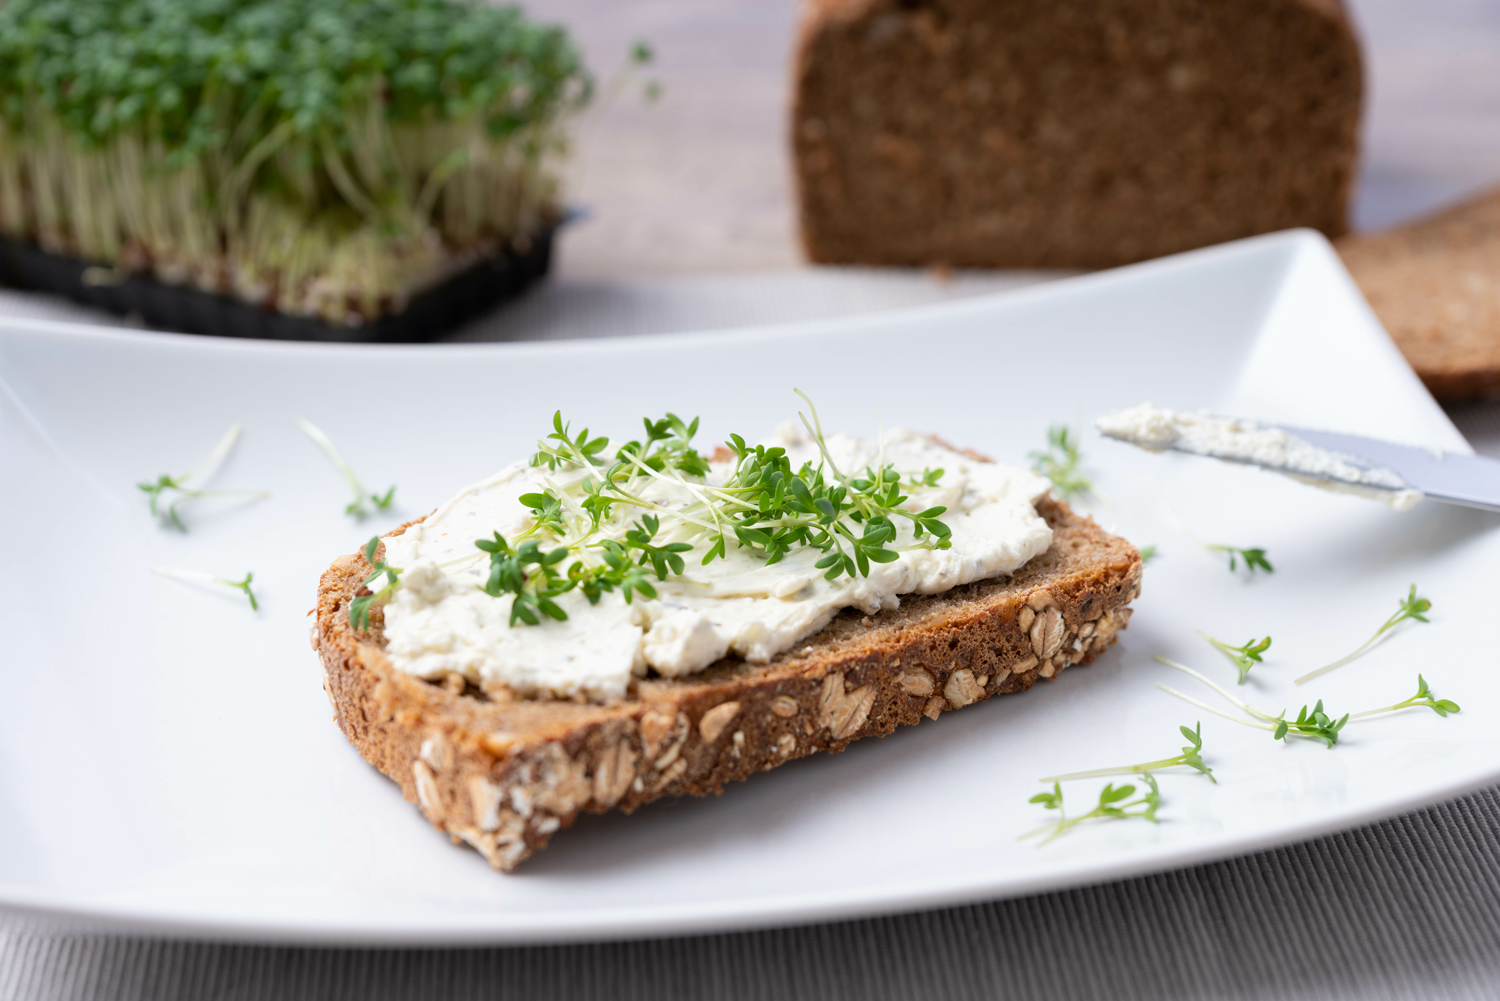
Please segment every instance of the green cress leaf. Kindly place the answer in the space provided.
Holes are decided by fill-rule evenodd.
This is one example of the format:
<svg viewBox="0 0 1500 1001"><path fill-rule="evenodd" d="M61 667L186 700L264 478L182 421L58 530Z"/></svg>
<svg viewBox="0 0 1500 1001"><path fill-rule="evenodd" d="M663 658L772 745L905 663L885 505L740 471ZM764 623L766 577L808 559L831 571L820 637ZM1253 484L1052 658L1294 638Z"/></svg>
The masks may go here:
<svg viewBox="0 0 1500 1001"><path fill-rule="evenodd" d="M555 473L576 472L565 489L573 503L549 491L522 495L520 501L534 513L532 525L523 535L556 541L572 558L565 576L525 561L519 553L492 553L493 593L516 593L516 621L531 624L533 608L542 607L527 595L550 595L566 581L595 603L603 593L618 590L628 602L637 594L656 596L647 573L659 581L685 572L688 553L704 565L725 557L731 547L755 551L770 566L795 549L812 546L822 553L815 565L829 579L869 575L871 565L899 560L897 520L908 522L917 546L938 549L951 548L951 529L940 519L947 509L937 506L910 512L896 469L889 467L846 477L826 462L793 467L783 448L748 444L741 435L731 434L726 443L734 464L720 484L708 484L709 464L692 443L701 422L669 412L661 418L642 418L643 438L621 443L607 460L609 439L577 431L556 411L551 432L541 439L531 463ZM641 494L642 487L661 479L681 484L701 500L684 510L662 508ZM944 471L926 469L916 485L929 489L939 483ZM638 510L640 516L622 524L616 520L620 509ZM821 431L810 428L821 453L827 454Z"/></svg>
<svg viewBox="0 0 1500 1001"><path fill-rule="evenodd" d="M384 604L399 585L400 569L389 566L385 561L376 559L376 553L380 546L380 538L373 535L361 550L366 562L371 565L372 571L362 582L349 606L349 617L352 628L362 631L368 630L371 608L376 605ZM378 591L372 591L370 586L383 576L387 579L385 583Z"/></svg>
<svg viewBox="0 0 1500 1001"><path fill-rule="evenodd" d="M212 583L229 587L239 590L246 596L253 611L258 611L259 607L257 599L251 587L253 573L247 572L243 579L235 580L196 571L165 567L155 567L152 571L161 575L196 582Z"/></svg>
<svg viewBox="0 0 1500 1001"><path fill-rule="evenodd" d="M1081 470L1082 456L1075 433L1065 425L1053 425L1047 432L1047 449L1030 453L1034 471L1048 478L1061 497L1068 500L1084 498L1093 491L1092 481Z"/></svg>
<svg viewBox="0 0 1500 1001"><path fill-rule="evenodd" d="M161 521L164 527L171 527L186 533L188 529L181 515L180 506L187 501L208 497L238 497L250 499L261 499L269 496L269 492L261 491L225 489L206 489L197 484L209 482L233 450L241 434L241 426L234 423L207 455L187 471L179 475L161 474L155 479L137 483L137 487L148 495L150 513Z"/></svg>
<svg viewBox="0 0 1500 1001"><path fill-rule="evenodd" d="M1258 640L1253 638L1241 646L1235 647L1228 644L1200 631L1200 635L1228 658L1238 671L1238 684L1244 684L1248 678L1249 672L1254 665L1263 662L1262 654L1270 648L1272 641L1270 636Z"/></svg>
<svg viewBox="0 0 1500 1001"><path fill-rule="evenodd" d="M1402 622L1409 620L1428 624L1425 613L1431 609L1432 604L1428 599L1417 596L1417 586L1413 584L1405 598L1401 599L1398 609L1377 629L1373 635L1348 655L1296 679L1295 684L1301 684L1353 661L1371 650Z"/></svg>
<svg viewBox="0 0 1500 1001"><path fill-rule="evenodd" d="M518 499L531 513L531 524L509 541L497 532L474 545L489 557L489 574L481 589L495 597L512 595L511 624L539 625L543 617L565 620L565 610L553 599L575 588L592 604L615 590L629 603L638 595L656 598L654 583L685 574L689 553L703 566L726 556L730 548L747 549L771 566L793 550L810 547L822 553L815 565L829 579L869 575L871 566L900 559L898 520L911 525L913 542L904 548L950 549L952 531L942 520L944 506L908 511L898 472L890 466L849 477L832 467L820 430L811 430L825 461L793 467L784 448L749 444L735 433L725 443L734 460L726 476L708 482L709 464L692 443L701 422L671 414L642 420L643 437L609 450L610 440L584 429L575 433L559 409L551 418L551 431L540 440L530 462L556 476L545 490L524 493ZM660 480L677 484L697 500L684 506L664 507L641 492ZM927 469L920 478L920 489L936 486L944 471Z"/></svg>
<svg viewBox="0 0 1500 1001"><path fill-rule="evenodd" d="M1269 574L1274 572L1274 568L1267 558L1265 548L1240 548L1219 544L1202 544L1205 549L1211 552L1220 552L1228 554L1228 568L1233 574L1238 568L1238 564L1242 561L1247 572L1252 575L1258 570Z"/></svg>
<svg viewBox="0 0 1500 1001"><path fill-rule="evenodd" d="M1286 740L1292 736L1323 741L1330 750L1335 746L1345 725L1352 720L1393 712L1412 707L1431 707L1441 718L1460 711L1459 706L1451 701L1435 699L1424 678L1419 673L1417 693L1403 702L1334 719L1320 699L1310 708L1304 705L1295 719L1287 719L1285 711L1273 716L1248 704L1195 670L1157 654L1155 659L1198 680L1241 710L1246 715L1240 716L1215 708L1160 683L1158 687L1169 694L1198 707L1240 724L1271 732L1276 741Z"/></svg>
<svg viewBox="0 0 1500 1001"><path fill-rule="evenodd" d="M1055 781L1051 793L1039 793L1027 801L1059 812L1058 819L1022 836L1023 839L1042 834L1047 835L1039 844L1046 844L1080 824L1090 820L1121 820L1138 819L1157 824L1157 813L1161 805L1160 792L1154 776L1149 772L1142 772L1141 779L1147 787L1140 799L1130 800L1137 787L1129 784L1117 787L1109 783L1101 790L1096 806L1087 813L1074 817L1068 817L1065 812L1061 786Z"/></svg>
<svg viewBox="0 0 1500 1001"><path fill-rule="evenodd" d="M1056 783L1062 781L1127 774L1153 773L1175 766L1186 766L1201 773L1217 784L1211 768L1206 765L1201 756L1202 747L1201 722L1191 730L1183 725L1178 729L1189 744L1183 747L1180 754L1176 756L1133 765L1117 766L1044 777L1039 781Z"/></svg>
<svg viewBox="0 0 1500 1001"><path fill-rule="evenodd" d="M367 491L351 467L325 432L305 419L299 417L297 422L300 429L319 446L345 480L352 494L352 500L345 507L345 513L362 521L369 513L365 506L367 502L372 503L377 510L386 511L392 504L396 487L392 485L384 495Z"/></svg>
<svg viewBox="0 0 1500 1001"><path fill-rule="evenodd" d="M1351 718L1358 718L1397 711L1408 708L1419 707L1430 708L1441 717L1462 711L1457 703L1446 699L1436 699L1424 677L1419 673L1417 681L1418 686L1416 694L1403 701L1386 707L1355 714Z"/></svg>

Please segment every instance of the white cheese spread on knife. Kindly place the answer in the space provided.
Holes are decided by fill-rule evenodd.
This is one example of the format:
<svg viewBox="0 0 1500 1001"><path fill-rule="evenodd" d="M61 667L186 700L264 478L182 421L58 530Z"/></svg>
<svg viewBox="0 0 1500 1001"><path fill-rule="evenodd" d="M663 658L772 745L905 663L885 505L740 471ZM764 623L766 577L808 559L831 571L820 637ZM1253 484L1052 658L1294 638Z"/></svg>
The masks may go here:
<svg viewBox="0 0 1500 1001"><path fill-rule="evenodd" d="M1392 469L1365 466L1353 457L1315 445L1283 429L1242 419L1220 417L1204 412L1173 411L1146 403L1096 419L1096 426L1102 434L1151 451L1175 450L1224 460L1256 465L1328 491L1352 494L1380 501L1397 510L1407 510L1423 498L1421 492L1412 488Z"/></svg>

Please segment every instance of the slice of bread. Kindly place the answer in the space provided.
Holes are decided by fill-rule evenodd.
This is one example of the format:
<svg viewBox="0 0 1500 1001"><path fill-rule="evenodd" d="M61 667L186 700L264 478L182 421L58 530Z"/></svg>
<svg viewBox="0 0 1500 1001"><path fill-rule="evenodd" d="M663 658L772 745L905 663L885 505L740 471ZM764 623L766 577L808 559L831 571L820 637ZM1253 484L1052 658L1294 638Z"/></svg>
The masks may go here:
<svg viewBox="0 0 1500 1001"><path fill-rule="evenodd" d="M796 59L791 127L803 243L813 262L994 267L1108 267L1289 227L1315 227L1332 238L1344 232L1357 148L1362 83L1359 44L1338 0L807 0Z"/></svg>
<svg viewBox="0 0 1500 1001"><path fill-rule="evenodd" d="M348 606L371 568L360 553L339 558L321 578L313 639L339 726L366 759L395 781L433 824L478 849L496 869L508 872L584 811L631 810L659 797L720 792L725 784L817 751L842 751L850 742L1002 694L1019 692L1071 665L1091 663L1129 621L1128 603L1139 594L1142 563L1137 549L1049 496L1036 505L1054 531L1052 547L1009 577L981 581L932 596L905 596L897 610L867 617L849 610L799 646L761 665L728 658L686 679L640 679L631 698L608 705L552 700L492 700L457 675L436 684L395 669L384 652L383 613L375 609L367 633L350 626Z"/></svg>
<svg viewBox="0 0 1500 1001"><path fill-rule="evenodd" d="M1500 189L1496 189L1427 219L1381 232L1348 238L1339 242L1338 251L1377 315L1426 386L1439 401L1454 403L1500 396Z"/></svg>

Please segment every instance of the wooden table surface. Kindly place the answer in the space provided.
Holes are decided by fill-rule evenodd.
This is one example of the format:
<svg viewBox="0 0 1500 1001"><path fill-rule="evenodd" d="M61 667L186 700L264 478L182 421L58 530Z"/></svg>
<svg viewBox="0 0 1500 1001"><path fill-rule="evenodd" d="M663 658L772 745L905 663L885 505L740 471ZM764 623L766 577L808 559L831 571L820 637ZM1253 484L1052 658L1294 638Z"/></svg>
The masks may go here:
<svg viewBox="0 0 1500 1001"><path fill-rule="evenodd" d="M561 244L557 274L564 281L784 271L804 266L796 241L785 127L789 65L798 7L796 0L536 0L527 7L533 15L569 25L601 79L621 65L630 42L647 39L659 54L654 73L664 85L663 96L650 106L630 91L591 111L579 126L570 193L590 216L570 229ZM1354 0L1350 5L1365 45L1367 86L1363 162L1352 222L1359 228L1376 228L1412 217L1500 180L1500 0Z"/></svg>

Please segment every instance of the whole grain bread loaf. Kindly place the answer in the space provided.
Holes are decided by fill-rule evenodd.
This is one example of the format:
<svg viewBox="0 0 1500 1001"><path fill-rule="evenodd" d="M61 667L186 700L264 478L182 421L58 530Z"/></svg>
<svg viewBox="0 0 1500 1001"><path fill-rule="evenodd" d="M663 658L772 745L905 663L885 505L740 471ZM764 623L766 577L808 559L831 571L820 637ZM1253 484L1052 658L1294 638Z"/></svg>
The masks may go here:
<svg viewBox="0 0 1500 1001"><path fill-rule="evenodd" d="M1411 365L1437 400L1453 403L1500 396L1500 192L1498 188L1432 217L1382 232L1346 238L1337 244L1340 254L1368 301Z"/></svg>
<svg viewBox="0 0 1500 1001"><path fill-rule="evenodd" d="M663 796L718 794L725 784L817 751L840 751L857 738L877 736L997 695L1021 692L1071 665L1091 663L1125 626L1142 578L1138 550L1055 499L1043 498L1037 509L1054 529L1052 547L1011 576L968 584L940 595L904 597L899 609L870 616L848 611L806 642L762 665L729 658L690 678L639 680L630 698L612 704L491 698L456 675L440 684L397 671L384 652L383 613L375 609L368 632L356 632L347 610L370 566L360 553L339 558L320 580L313 637L338 725L366 759L395 781L436 827L473 846L497 869L508 872L584 811L630 810Z"/></svg>
<svg viewBox="0 0 1500 1001"><path fill-rule="evenodd" d="M1339 0L807 0L795 64L792 133L803 243L814 262L957 266L1108 267L1288 227L1313 227L1334 238L1344 232L1356 151L1362 82L1358 45Z"/></svg>

